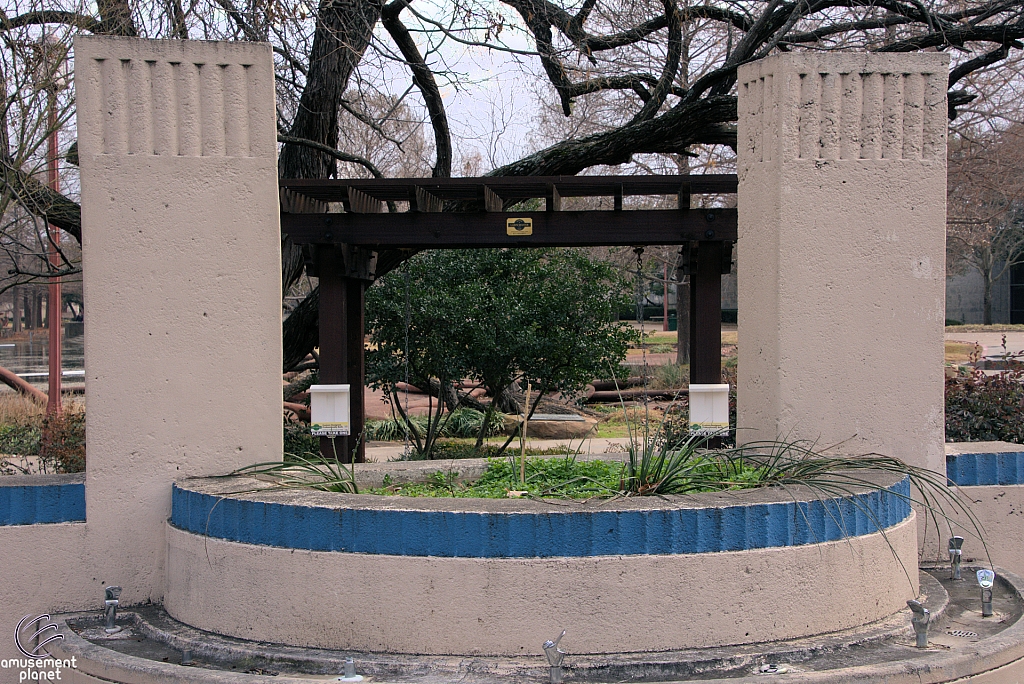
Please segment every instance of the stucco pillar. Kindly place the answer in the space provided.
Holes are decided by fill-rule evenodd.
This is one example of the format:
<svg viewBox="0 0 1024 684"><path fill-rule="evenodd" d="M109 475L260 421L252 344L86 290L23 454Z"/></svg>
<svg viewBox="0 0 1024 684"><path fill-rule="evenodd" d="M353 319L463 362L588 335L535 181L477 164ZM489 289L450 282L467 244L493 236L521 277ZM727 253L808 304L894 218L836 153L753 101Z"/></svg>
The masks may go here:
<svg viewBox="0 0 1024 684"><path fill-rule="evenodd" d="M275 101L271 46L239 42L158 41L104 37L78 37L75 41L75 75L81 179L88 457L86 490L89 545L95 552L89 574L98 582L123 584L127 604L162 593L166 520L170 513L172 480L181 477L224 473L242 465L282 458L280 237L276 160Z"/></svg>
<svg viewBox="0 0 1024 684"><path fill-rule="evenodd" d="M739 311L738 422L740 441L781 438L810 440L841 454L877 452L942 472L944 468L943 434L943 354L947 104L946 91L948 56L938 53L885 55L805 53L781 55L746 65L739 69L739 176L738 307Z"/></svg>

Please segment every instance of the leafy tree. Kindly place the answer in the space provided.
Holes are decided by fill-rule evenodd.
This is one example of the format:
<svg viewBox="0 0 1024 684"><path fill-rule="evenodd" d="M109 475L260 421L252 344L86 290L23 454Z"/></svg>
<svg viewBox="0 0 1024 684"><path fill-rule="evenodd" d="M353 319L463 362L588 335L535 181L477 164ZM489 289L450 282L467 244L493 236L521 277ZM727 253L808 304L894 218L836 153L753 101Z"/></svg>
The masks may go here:
<svg viewBox="0 0 1024 684"><path fill-rule="evenodd" d="M397 411L405 420L420 452L429 455L442 422L445 407L454 408L467 399L455 389L461 379L470 377L492 397L483 425L488 425L496 407L496 399L512 385L531 383L534 390L527 412L532 413L544 396L556 392L568 397L580 392L593 378L622 360L634 332L626 325L613 320L615 311L628 301L627 287L609 264L594 262L578 250L510 250L435 251L419 254L376 283L367 293L367 324L372 342L367 361L368 383L389 393ZM438 397L425 433L420 433L406 417L395 393L395 384L406 379L418 387L431 388ZM484 435L482 430L476 442L479 448Z"/></svg>

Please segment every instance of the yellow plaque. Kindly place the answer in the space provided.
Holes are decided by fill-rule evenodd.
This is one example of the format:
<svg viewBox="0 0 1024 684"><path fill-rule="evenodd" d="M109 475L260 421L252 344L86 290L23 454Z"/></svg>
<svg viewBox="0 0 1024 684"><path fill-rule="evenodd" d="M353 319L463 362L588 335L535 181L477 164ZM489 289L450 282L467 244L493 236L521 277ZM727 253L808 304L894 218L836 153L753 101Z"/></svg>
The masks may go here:
<svg viewBox="0 0 1024 684"><path fill-rule="evenodd" d="M509 218L507 221L507 234L511 236L517 236L532 235L532 218Z"/></svg>

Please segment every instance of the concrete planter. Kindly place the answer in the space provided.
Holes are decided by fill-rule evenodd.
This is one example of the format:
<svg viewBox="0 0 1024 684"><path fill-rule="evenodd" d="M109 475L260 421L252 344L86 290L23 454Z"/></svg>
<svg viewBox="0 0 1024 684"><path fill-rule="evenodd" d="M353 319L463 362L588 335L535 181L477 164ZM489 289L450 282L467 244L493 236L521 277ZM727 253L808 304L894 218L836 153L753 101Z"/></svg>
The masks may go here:
<svg viewBox="0 0 1024 684"><path fill-rule="evenodd" d="M574 653L638 652L716 646L793 638L861 625L898 611L917 591L915 567L917 546L914 515L905 499L910 483L890 475L877 475L880 487L848 499L819 501L810 491L752 490L735 493L577 503L471 499L417 499L274 489L253 479L194 479L176 483L168 532L166 610L182 622L221 634L292 645L395 653L509 655L533 652L539 642L566 627L574 631Z"/></svg>

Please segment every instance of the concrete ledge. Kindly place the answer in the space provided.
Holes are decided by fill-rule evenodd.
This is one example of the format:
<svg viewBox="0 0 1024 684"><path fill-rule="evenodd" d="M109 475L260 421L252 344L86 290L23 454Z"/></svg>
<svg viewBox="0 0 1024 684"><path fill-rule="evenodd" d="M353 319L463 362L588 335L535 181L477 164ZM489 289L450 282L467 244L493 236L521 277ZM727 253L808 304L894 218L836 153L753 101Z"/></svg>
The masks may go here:
<svg viewBox="0 0 1024 684"><path fill-rule="evenodd" d="M1005 442L982 442L946 444L946 469L949 480L958 486L1015 485L1024 484L1024 446Z"/></svg>
<svg viewBox="0 0 1024 684"><path fill-rule="evenodd" d="M299 671L318 677L343 672L346 658L354 657L358 672L378 682L408 681L413 677L424 684L461 681L470 684L494 684L496 676L511 684L537 684L548 679L547 660L537 651L519 656L464 659L450 657L301 648L226 637L190 627L170 617L160 606L137 606L119 614L118 623L129 628L130 635L171 651L168 662L145 645L135 648L150 651L149 661L140 661L138 656L112 654L103 643L86 642L82 635L83 630L97 631L103 617L96 612L60 615L53 618L66 638L59 647L79 657L81 671L96 671L96 661L117 662L127 671L129 665L139 665L134 671L148 670L180 674L183 668L170 664L186 648L196 660L226 668L242 662L280 672L285 677L300 677ZM571 652L566 662L569 681L676 681L713 672L740 674L760 662L799 663L819 652L833 653L874 646L890 639L905 639L910 610L904 610L867 625L805 638L734 647L704 648L651 653L578 655L571 646L572 634L563 645ZM930 574L921 572L919 598L930 608L932 623L942 620L949 603L949 594ZM114 680L118 675L108 667L103 674ZM193 667L186 670L198 679L201 671Z"/></svg>
<svg viewBox="0 0 1024 684"><path fill-rule="evenodd" d="M958 649L930 649L923 651L908 648L908 658L902 661L872 664L822 671L791 672L782 679L809 684L836 684L854 682L885 682L889 684L932 684L967 681L989 684L1008 684L1024 681L1024 623L1019 621L998 634ZM125 655L87 642L67 626L67 622L75 620L80 616L71 615L54 618L66 640L53 643L52 652L59 657L76 657L79 670L65 671L62 680L81 683L126 682L133 684L194 684L201 682L224 684L253 684L266 681L265 677L240 673L190 668ZM413 671L424 681L441 681L439 675L457 667L458 676L449 676L447 681L460 680L480 662L448 659L417 658L394 673L386 666L402 662L394 657L378 669L370 668L375 681L393 681L392 674ZM526 657L499 661L509 681L542 681L543 666L529 667L544 662L535 652ZM294 655L295 649L252 642L254 655L264 656L275 653L284 658ZM765 675L711 680L706 673L702 680L715 684L756 684L767 681ZM587 669L579 666L587 659L571 653L567 660L569 676L577 680L586 678ZM1013 587L1020 597L1021 578L997 569L1001 582ZM288 677L289 683L324 681L324 676ZM310 652L307 657L317 658L322 653L336 656L337 664L348 652ZM366 656L355 654L362 672L369 664ZM218 648L219 637L213 637L211 647ZM196 633L197 638L210 638L206 633ZM906 623L907 615L899 615L899 622Z"/></svg>
<svg viewBox="0 0 1024 684"><path fill-rule="evenodd" d="M25 525L72 522L82 522L86 521L85 473L65 475L17 475L0 477L0 526Z"/></svg>
<svg viewBox="0 0 1024 684"><path fill-rule="evenodd" d="M418 498L339 494L275 488L251 478L191 479L173 485L171 522L175 527L196 534L243 543L295 549L390 555L477 558L521 558L693 554L807 545L874 533L906 520L910 514L910 480L878 474L883 490L868 490L845 499L818 499L812 491L760 489L709 495L634 498L596 502Z"/></svg>

